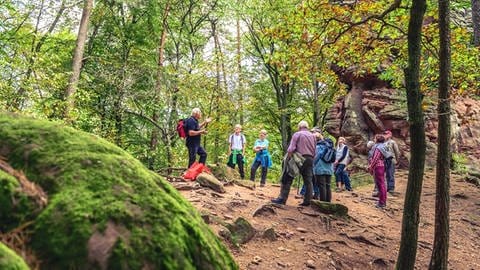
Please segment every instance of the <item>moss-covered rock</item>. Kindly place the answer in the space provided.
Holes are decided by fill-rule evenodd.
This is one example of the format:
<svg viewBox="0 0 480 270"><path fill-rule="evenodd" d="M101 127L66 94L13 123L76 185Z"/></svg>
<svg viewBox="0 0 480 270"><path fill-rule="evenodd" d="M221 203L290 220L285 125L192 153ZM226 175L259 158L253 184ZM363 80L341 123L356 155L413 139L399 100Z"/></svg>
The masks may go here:
<svg viewBox="0 0 480 270"><path fill-rule="evenodd" d="M250 223L245 218L241 217L238 217L233 224L227 224L227 226L226 226L231 233L231 241L235 244L243 244L247 242L252 239L255 235L256 231Z"/></svg>
<svg viewBox="0 0 480 270"><path fill-rule="evenodd" d="M5 270L29 270L29 268L23 259L19 256L13 251L0 242L0 269Z"/></svg>
<svg viewBox="0 0 480 270"><path fill-rule="evenodd" d="M0 170L0 232L6 232L34 218L36 214L36 206L34 201L23 193L21 191L19 182L12 176Z"/></svg>
<svg viewBox="0 0 480 270"><path fill-rule="evenodd" d="M6 157L11 166L18 170L22 170L30 180L40 185L49 194L49 204L34 221L34 230L31 241L32 247L41 261L43 269L238 269L229 252L203 221L198 213L171 185L158 175L148 170L138 161L121 149L95 136L66 127L59 123L55 123L0 113L0 155Z"/></svg>
<svg viewBox="0 0 480 270"><path fill-rule="evenodd" d="M313 209L322 213L328 214L332 214L338 216L344 217L348 216L348 208L345 206L341 204L325 202L316 200L311 200L311 205Z"/></svg>

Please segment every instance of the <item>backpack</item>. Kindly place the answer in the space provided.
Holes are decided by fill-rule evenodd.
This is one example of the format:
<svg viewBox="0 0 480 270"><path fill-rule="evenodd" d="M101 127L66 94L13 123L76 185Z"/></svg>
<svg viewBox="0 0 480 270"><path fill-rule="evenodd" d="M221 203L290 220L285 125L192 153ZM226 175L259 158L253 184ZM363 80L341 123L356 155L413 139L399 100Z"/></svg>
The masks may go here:
<svg viewBox="0 0 480 270"><path fill-rule="evenodd" d="M335 162L336 158L336 150L334 149L333 142L331 139L327 138L325 141L326 149L321 157L322 160L327 163L331 163Z"/></svg>
<svg viewBox="0 0 480 270"><path fill-rule="evenodd" d="M181 139L185 139L187 136L185 129L185 120L187 119L181 119L177 122L177 126L176 128L178 135Z"/></svg>

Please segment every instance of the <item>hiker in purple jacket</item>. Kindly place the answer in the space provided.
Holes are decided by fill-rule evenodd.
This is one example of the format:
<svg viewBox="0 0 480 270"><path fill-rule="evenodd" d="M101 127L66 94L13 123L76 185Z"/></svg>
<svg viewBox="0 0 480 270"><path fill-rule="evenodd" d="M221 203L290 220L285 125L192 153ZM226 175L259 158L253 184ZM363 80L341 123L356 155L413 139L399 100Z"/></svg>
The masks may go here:
<svg viewBox="0 0 480 270"><path fill-rule="evenodd" d="M315 155L316 145L316 136L310 132L306 121L300 121L298 125L298 131L293 134L290 144L287 150L287 155L283 164L283 170L281 180L281 189L279 197L271 201L274 203L281 204L285 204L289 194L291 185L296 174L292 173L291 167L297 167L306 187L306 191L303 202L299 206L309 206L313 195L313 185L312 181L313 175L313 159Z"/></svg>

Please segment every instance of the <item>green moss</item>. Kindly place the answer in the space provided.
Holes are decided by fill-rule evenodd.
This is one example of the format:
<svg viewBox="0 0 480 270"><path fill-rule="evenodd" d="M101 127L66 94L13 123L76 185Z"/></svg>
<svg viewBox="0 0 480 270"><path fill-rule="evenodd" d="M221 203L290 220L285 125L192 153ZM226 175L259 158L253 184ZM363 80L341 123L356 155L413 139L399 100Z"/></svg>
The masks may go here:
<svg viewBox="0 0 480 270"><path fill-rule="evenodd" d="M20 191L20 186L17 180L12 176L0 170L0 221L0 232L6 232L17 227L21 224L34 218L36 205L32 200Z"/></svg>
<svg viewBox="0 0 480 270"><path fill-rule="evenodd" d="M171 185L158 175L148 170L138 161L121 149L95 136L62 126L61 124L35 120L10 115L0 114L0 148L7 153L10 164L17 169L23 170L29 179L41 185L49 195L49 204L35 221L35 229L32 239L32 246L44 263L41 268L50 269L83 268L98 268L98 262L88 262L88 241L96 230L103 232L108 221L121 225L129 231L128 236L118 238L108 259L108 269L141 269L145 264L155 269L238 269L228 251L204 222L196 211Z"/></svg>
<svg viewBox="0 0 480 270"><path fill-rule="evenodd" d="M11 250L2 243L0 241L0 269L5 270L26 270L30 269L21 257L17 255L14 251Z"/></svg>

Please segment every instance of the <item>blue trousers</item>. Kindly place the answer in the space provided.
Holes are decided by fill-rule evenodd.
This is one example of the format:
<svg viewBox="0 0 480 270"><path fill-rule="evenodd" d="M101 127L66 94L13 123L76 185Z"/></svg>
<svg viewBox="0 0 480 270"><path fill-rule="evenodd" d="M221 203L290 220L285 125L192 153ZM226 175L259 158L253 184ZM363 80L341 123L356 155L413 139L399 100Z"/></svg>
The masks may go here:
<svg viewBox="0 0 480 270"><path fill-rule="evenodd" d="M345 169L346 165L342 164L337 164L335 171L335 176L337 184L339 182L344 183L346 190L352 190L350 179L348 173Z"/></svg>
<svg viewBox="0 0 480 270"><path fill-rule="evenodd" d="M394 176L395 172L395 165L393 161L393 158L388 158L390 159L386 159L384 163L385 165L385 170L387 186L387 192L394 191L395 187L395 180Z"/></svg>

